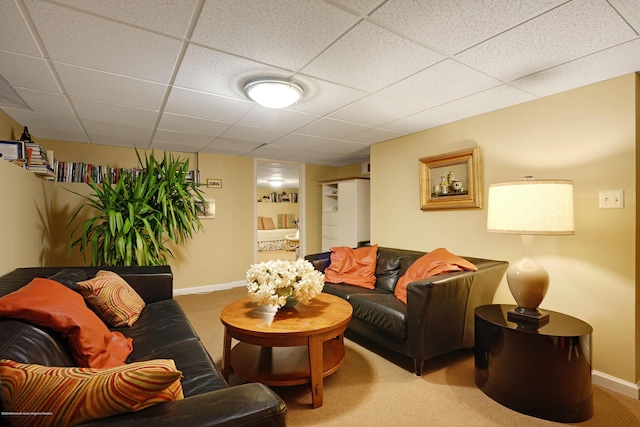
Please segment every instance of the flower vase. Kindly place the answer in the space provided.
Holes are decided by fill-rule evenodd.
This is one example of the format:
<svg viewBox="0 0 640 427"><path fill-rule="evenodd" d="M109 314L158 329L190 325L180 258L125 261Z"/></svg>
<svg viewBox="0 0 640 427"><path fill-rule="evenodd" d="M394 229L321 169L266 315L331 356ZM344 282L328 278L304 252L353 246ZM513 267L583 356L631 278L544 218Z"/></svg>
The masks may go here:
<svg viewBox="0 0 640 427"><path fill-rule="evenodd" d="M293 296L291 295L287 297L287 299L285 305L280 308L283 309L289 309L294 308L294 307L298 302L298 300Z"/></svg>

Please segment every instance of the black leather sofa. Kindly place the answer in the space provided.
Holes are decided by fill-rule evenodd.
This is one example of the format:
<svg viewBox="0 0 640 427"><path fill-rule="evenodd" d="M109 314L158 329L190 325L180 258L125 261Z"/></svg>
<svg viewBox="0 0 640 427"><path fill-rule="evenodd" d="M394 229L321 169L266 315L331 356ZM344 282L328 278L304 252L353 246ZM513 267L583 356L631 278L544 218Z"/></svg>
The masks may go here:
<svg viewBox="0 0 640 427"><path fill-rule="evenodd" d="M267 387L257 383L246 384L230 387L224 380L177 302L172 299L173 287L173 277L169 266L155 267L107 267L103 268L117 273L128 282L145 301L146 305L137 321L132 327L114 328L133 340L133 350L126 363L154 359L172 359L183 375L181 382L185 399L157 405L140 411L91 421L81 425L156 426L285 426L286 404ZM0 317L0 358L9 359L22 363L31 363L49 366L75 366L67 341L58 333L17 320ZM64 267L39 267L35 268L20 268L0 277L0 297L20 288L36 277L49 278ZM76 274L94 277L99 267L74 267ZM0 425L9 426L9 416L4 409L0 408L3 414L0 418Z"/></svg>
<svg viewBox="0 0 640 427"><path fill-rule="evenodd" d="M411 264L427 252L379 247L377 255L375 289L367 289L350 285L325 283L323 291L344 299L352 305L353 313L347 332L355 333L398 353L413 358L416 375L421 376L425 360L464 348L472 348L474 344L474 309L480 305L491 304L496 290L508 266L508 262L469 257L462 257L476 265L479 270L439 274L428 279L412 282L407 286L407 305L394 296L395 285ZM306 256L316 269L323 272L331 264L330 251Z"/></svg>

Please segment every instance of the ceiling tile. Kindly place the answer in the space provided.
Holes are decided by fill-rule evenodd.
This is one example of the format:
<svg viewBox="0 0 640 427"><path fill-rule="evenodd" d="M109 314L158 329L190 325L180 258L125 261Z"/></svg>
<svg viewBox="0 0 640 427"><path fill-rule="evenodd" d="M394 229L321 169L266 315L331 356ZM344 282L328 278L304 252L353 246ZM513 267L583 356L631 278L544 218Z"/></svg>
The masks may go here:
<svg viewBox="0 0 640 427"><path fill-rule="evenodd" d="M333 142L333 139L328 138L324 138L316 136L305 135L296 133L291 133L275 142L279 146L284 147L293 148L297 150L308 150L315 149Z"/></svg>
<svg viewBox="0 0 640 427"><path fill-rule="evenodd" d="M0 51L0 73L12 86L20 88L26 88L56 93L61 93L53 75L47 64L47 62L43 59Z"/></svg>
<svg viewBox="0 0 640 427"><path fill-rule="evenodd" d="M210 141L213 137L222 135L231 125L230 123L203 119L194 117L175 114L165 112L162 116L159 124L158 129L166 130L176 132L182 132L191 135L205 135L210 136Z"/></svg>
<svg viewBox="0 0 640 427"><path fill-rule="evenodd" d="M422 109L415 105L410 105L394 99L391 99L376 95L371 95L329 115L334 118L366 125L375 126L379 126L385 123L393 121L405 116L418 112Z"/></svg>
<svg viewBox="0 0 640 427"><path fill-rule="evenodd" d="M617 12L606 1L576 0L567 3L534 20L525 23L461 53L456 58L476 68L506 81L514 80L601 50L610 46L636 38L637 34L625 23Z"/></svg>
<svg viewBox="0 0 640 427"><path fill-rule="evenodd" d="M152 128L145 128L121 125L115 126L109 123L99 122L88 120L84 120L83 125L86 129L92 143L108 145L129 146L134 146L138 148L147 148L151 139L152 133Z"/></svg>
<svg viewBox="0 0 640 427"><path fill-rule="evenodd" d="M368 128L367 126L355 123L324 117L310 124L299 129L297 133L317 136L329 138L334 138L341 139L353 134L360 132Z"/></svg>
<svg viewBox="0 0 640 427"><path fill-rule="evenodd" d="M78 127L79 131L72 128L61 130L28 125L31 136L38 135L38 137L34 139L37 143L40 138L52 140L76 142L88 143L89 139L82 129Z"/></svg>
<svg viewBox="0 0 640 427"><path fill-rule="evenodd" d="M342 4L350 9L359 13L366 14L370 13L386 1L387 0L337 0L336 3Z"/></svg>
<svg viewBox="0 0 640 427"><path fill-rule="evenodd" d="M400 137L410 132L400 132L379 128L370 128L364 131L350 136L344 139L349 141L358 142L369 144L372 144Z"/></svg>
<svg viewBox="0 0 640 427"><path fill-rule="evenodd" d="M292 148L280 146L276 144L269 144L258 147L250 153L256 158L275 159L280 160L284 159L292 154ZM306 150L299 150L304 152L308 150Z"/></svg>
<svg viewBox="0 0 640 427"><path fill-rule="evenodd" d="M295 70L301 68L325 48L327 44L332 42L357 22L356 17L340 9L319 1L294 0L284 1L246 0L210 0L205 5L193 35L192 40L198 43L242 56L252 58L270 65Z"/></svg>
<svg viewBox="0 0 640 427"><path fill-rule="evenodd" d="M82 121L88 120L96 122L103 122L105 117L109 117L108 123L115 127L124 126L128 126L149 129L153 128L158 117L158 111L149 110L102 102L72 97L71 100L78 114Z"/></svg>
<svg viewBox="0 0 640 427"><path fill-rule="evenodd" d="M111 73L107 73L65 64L55 63L56 69L67 94L73 96L136 107L152 109L159 109L167 89L167 85L119 75Z"/></svg>
<svg viewBox="0 0 640 427"><path fill-rule="evenodd" d="M302 100L288 108L292 110L305 112L320 115L326 115L340 108L366 96L366 92L342 86L314 78L309 76L298 74L292 80L302 86L304 93Z"/></svg>
<svg viewBox="0 0 640 427"><path fill-rule="evenodd" d="M246 99L243 92L244 84L253 79L266 76L287 78L291 73L279 68L269 66L200 46L190 45L185 55L175 81L176 86L188 88L242 99Z"/></svg>
<svg viewBox="0 0 640 427"><path fill-rule="evenodd" d="M173 87L164 110L167 112L225 122L235 122L253 108L255 104L249 101L240 100L196 91Z"/></svg>
<svg viewBox="0 0 640 427"><path fill-rule="evenodd" d="M262 145L262 143L253 142L249 141L236 140L227 138L220 137L215 139L212 143L208 145L208 148L218 148L226 150L236 151L241 152L248 152Z"/></svg>
<svg viewBox="0 0 640 427"><path fill-rule="evenodd" d="M573 89L633 72L640 72L640 39L635 40L582 58L515 81L516 85L524 90L542 97Z"/></svg>
<svg viewBox="0 0 640 427"><path fill-rule="evenodd" d="M306 74L340 83L350 87L373 92L381 89L393 83L399 79L409 76L443 59L442 55L436 53L416 43L368 22L362 22L326 50L301 71Z"/></svg>
<svg viewBox="0 0 640 427"><path fill-rule="evenodd" d="M460 118L432 110L425 110L420 112L386 124L384 125L385 129L394 130L402 133L409 134L423 130L439 126L459 120Z"/></svg>
<svg viewBox="0 0 640 427"><path fill-rule="evenodd" d="M567 0L490 0L480 1L458 0L420 0L416 1L390 0L372 14L372 18L389 28L414 39L440 52L451 55L459 52L525 21Z"/></svg>
<svg viewBox="0 0 640 427"><path fill-rule="evenodd" d="M192 153L200 151L202 147L199 145L192 145L179 143L175 143L163 141L158 141L154 140L150 148L160 152L162 150L166 151L188 153Z"/></svg>
<svg viewBox="0 0 640 427"><path fill-rule="evenodd" d="M379 93L392 98L399 99L429 108L499 85L499 81L453 60L448 59L397 83Z"/></svg>
<svg viewBox="0 0 640 427"><path fill-rule="evenodd" d="M71 108L65 96L48 92L36 91L28 89L20 89L16 89L18 93L27 103L33 111L43 113L54 114L64 116L73 117L74 113Z"/></svg>
<svg viewBox="0 0 640 427"><path fill-rule="evenodd" d="M52 60L99 70L127 75L163 83L168 82L176 62L181 45L180 41L80 12L49 3L25 0L42 38L46 49Z"/></svg>
<svg viewBox="0 0 640 427"><path fill-rule="evenodd" d="M466 118L533 100L535 97L516 88L506 85L502 85L497 87L465 97L449 103L441 105L435 108L438 111L454 116Z"/></svg>
<svg viewBox="0 0 640 427"><path fill-rule="evenodd" d="M238 121L238 123L256 127L286 131L293 131L312 122L319 117L315 115L284 109L271 109L255 105L257 106L254 108Z"/></svg>
<svg viewBox="0 0 640 427"><path fill-rule="evenodd" d="M9 115L14 120L23 126L26 126L32 129L38 128L74 132L83 132L78 120L74 117L59 115L48 114L21 109L7 108L3 108L3 111ZM42 138L43 136L33 132L31 132L34 137Z"/></svg>
<svg viewBox="0 0 640 427"><path fill-rule="evenodd" d="M179 132L158 129L153 138L153 145L161 143L165 143L184 146L197 147L196 151L212 142L213 137L202 135L197 135Z"/></svg>
<svg viewBox="0 0 640 427"><path fill-rule="evenodd" d="M360 152L368 147L368 144L358 143L356 142L340 141L329 143L320 147L316 151L329 153L350 154Z"/></svg>
<svg viewBox="0 0 640 427"><path fill-rule="evenodd" d="M222 136L228 139L251 141L262 143L268 143L272 142L286 134L286 132L274 130L236 124L227 129Z"/></svg>
<svg viewBox="0 0 640 427"><path fill-rule="evenodd" d="M127 23L133 26L140 27L180 38L184 37L196 4L196 0L102 0L98 1L74 0L56 0L58 3L68 5L78 9L96 14Z"/></svg>
<svg viewBox="0 0 640 427"><path fill-rule="evenodd" d="M22 14L15 1L4 1L0 3L0 49L32 56L37 57L42 57L41 53L32 35L23 18Z"/></svg>

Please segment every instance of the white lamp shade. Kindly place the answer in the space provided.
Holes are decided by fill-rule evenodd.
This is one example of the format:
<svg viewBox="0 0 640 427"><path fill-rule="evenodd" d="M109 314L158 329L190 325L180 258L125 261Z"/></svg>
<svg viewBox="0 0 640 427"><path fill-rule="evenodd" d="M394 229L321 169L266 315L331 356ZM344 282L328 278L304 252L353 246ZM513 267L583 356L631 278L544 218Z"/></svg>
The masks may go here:
<svg viewBox="0 0 640 427"><path fill-rule="evenodd" d="M290 81L272 78L273 79L261 79L250 82L245 85L244 92L247 97L258 104L268 108L285 108L299 101L303 94L302 88L298 85Z"/></svg>
<svg viewBox="0 0 640 427"><path fill-rule="evenodd" d="M574 234L573 189L572 180L525 180L521 181L493 184L489 186L487 228L489 232L535 235L567 235Z"/></svg>

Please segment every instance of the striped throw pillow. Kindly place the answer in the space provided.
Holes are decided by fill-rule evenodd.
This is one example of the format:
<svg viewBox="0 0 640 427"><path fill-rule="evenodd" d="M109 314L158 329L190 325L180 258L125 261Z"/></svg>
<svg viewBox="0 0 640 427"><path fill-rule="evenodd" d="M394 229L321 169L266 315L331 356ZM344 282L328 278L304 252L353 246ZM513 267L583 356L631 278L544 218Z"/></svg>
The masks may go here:
<svg viewBox="0 0 640 427"><path fill-rule="evenodd" d="M0 362L0 378L4 409L12 426L69 426L93 419L106 417L122 413L137 411L159 403L184 399L180 382L181 372L176 369L174 361L170 359L160 359L133 363L119 367L103 369L70 367L66 368L17 363L3 358Z"/></svg>
<svg viewBox="0 0 640 427"><path fill-rule="evenodd" d="M93 279L78 282L79 290L87 303L100 317L104 322L113 327L118 327L131 326L137 321L142 310L145 306L145 302L126 281L114 272L108 271L100 270Z"/></svg>

